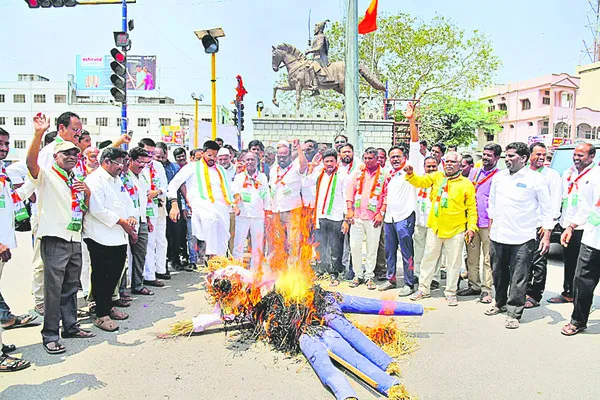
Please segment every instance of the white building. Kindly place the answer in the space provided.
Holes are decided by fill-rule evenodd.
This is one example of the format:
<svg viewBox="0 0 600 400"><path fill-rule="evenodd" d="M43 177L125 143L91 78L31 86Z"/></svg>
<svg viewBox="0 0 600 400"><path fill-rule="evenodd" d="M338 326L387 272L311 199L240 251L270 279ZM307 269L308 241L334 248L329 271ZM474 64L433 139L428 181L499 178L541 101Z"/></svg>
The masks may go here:
<svg viewBox="0 0 600 400"><path fill-rule="evenodd" d="M121 106L110 102L113 97L109 94L101 96L77 96L73 76L69 75L66 81L51 81L39 75L19 74L17 81L7 82L0 82L0 127L9 132L11 140L11 149L8 160L24 160L33 132L33 117L40 112L45 114L51 118L51 131L56 129L56 119L63 112L70 111L80 115L84 129L91 133L93 146L103 141L116 139L120 134ZM187 104L176 104L173 99L166 97L153 98L128 96L128 130L133 132L133 142L148 136L157 142L161 140L161 126L177 125L188 126L190 136L194 134L194 125L195 105L192 100ZM211 123L211 105L200 103L198 117L201 126L204 128ZM225 106L217 106L217 123L231 126L230 111ZM230 143L235 147L237 143Z"/></svg>

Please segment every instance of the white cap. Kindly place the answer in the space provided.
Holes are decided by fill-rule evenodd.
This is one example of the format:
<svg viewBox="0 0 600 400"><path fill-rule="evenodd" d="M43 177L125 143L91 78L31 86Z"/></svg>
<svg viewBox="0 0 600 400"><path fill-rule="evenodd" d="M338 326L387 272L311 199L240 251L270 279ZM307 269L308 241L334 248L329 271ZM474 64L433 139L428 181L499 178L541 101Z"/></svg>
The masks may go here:
<svg viewBox="0 0 600 400"><path fill-rule="evenodd" d="M288 148L290 147L290 143L288 141L284 140L280 140L277 144L276 147L278 148L284 146L284 147L288 147Z"/></svg>
<svg viewBox="0 0 600 400"><path fill-rule="evenodd" d="M221 156L224 155L230 156L230 153L228 149L223 147L219 149L217 156Z"/></svg>

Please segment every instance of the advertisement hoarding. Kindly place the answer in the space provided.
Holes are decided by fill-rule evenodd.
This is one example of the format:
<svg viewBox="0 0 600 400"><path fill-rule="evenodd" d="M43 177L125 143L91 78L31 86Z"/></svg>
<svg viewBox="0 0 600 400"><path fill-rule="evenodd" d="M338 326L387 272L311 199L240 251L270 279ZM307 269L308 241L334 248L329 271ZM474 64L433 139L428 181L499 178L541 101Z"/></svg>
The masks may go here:
<svg viewBox="0 0 600 400"><path fill-rule="evenodd" d="M112 72L110 64L113 60L110 55L76 55L76 80L77 95L103 95L107 94L112 86L110 79ZM156 89L156 72L157 68L155 55L150 56L128 55L126 68L127 70L127 89L130 95L138 96Z"/></svg>
<svg viewBox="0 0 600 400"><path fill-rule="evenodd" d="M188 127L184 127L173 125L168 126L161 126L161 140L168 145L184 145L185 139L188 131Z"/></svg>

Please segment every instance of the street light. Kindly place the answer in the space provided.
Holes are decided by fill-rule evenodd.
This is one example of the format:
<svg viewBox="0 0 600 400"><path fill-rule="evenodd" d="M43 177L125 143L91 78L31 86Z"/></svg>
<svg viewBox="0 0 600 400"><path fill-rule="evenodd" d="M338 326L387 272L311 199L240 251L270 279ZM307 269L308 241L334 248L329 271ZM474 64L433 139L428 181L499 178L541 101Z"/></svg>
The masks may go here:
<svg viewBox="0 0 600 400"><path fill-rule="evenodd" d="M195 109L194 130L194 149L198 148L199 144L198 143L198 125L199 101L203 101L204 96L200 93L197 97L195 93L192 93L191 95L192 99L195 101Z"/></svg>
<svg viewBox="0 0 600 400"><path fill-rule="evenodd" d="M216 98L216 54L219 49L219 45L218 38L226 36L223 30L221 27L217 28L207 29L194 31L195 34L202 43L206 54L211 54L211 75L212 97L212 140L216 139L217 135Z"/></svg>

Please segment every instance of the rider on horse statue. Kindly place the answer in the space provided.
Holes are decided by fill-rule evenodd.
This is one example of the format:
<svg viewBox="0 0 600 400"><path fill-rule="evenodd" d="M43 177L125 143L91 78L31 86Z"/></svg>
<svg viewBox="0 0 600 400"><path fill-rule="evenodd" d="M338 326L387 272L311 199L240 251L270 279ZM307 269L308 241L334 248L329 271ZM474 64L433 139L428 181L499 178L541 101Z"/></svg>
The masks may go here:
<svg viewBox="0 0 600 400"><path fill-rule="evenodd" d="M318 54L318 64L313 62L307 65L310 79L307 86L309 86L313 96L319 94L319 81L321 85L333 83L336 81L329 76L327 68L329 64L328 56L329 46L329 42L324 33L325 26L328 20L315 24L314 35L311 48L305 52L306 55L313 54Z"/></svg>

